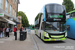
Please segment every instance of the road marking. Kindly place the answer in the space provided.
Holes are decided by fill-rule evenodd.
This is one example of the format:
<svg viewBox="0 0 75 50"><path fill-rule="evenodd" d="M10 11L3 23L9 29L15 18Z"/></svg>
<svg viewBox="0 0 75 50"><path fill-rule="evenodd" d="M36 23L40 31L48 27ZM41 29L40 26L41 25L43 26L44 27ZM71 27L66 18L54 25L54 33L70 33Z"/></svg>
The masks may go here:
<svg viewBox="0 0 75 50"><path fill-rule="evenodd" d="M59 48L64 49L74 49L74 46L54 46L54 48L61 49Z"/></svg>

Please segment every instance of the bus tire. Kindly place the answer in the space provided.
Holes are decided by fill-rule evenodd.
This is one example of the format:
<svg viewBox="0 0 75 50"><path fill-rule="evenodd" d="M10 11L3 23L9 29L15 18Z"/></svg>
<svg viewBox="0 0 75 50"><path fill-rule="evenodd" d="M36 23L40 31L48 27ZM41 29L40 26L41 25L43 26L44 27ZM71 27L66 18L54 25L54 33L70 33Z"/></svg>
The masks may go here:
<svg viewBox="0 0 75 50"><path fill-rule="evenodd" d="M40 39L41 37L41 32L40 34Z"/></svg>

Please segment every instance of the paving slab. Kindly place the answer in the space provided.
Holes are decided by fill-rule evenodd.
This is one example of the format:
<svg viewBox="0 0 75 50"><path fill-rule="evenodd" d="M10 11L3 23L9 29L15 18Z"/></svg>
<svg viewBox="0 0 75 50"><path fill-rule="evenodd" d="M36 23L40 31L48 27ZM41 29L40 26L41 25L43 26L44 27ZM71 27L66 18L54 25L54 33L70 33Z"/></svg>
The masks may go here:
<svg viewBox="0 0 75 50"><path fill-rule="evenodd" d="M14 32L10 33L10 37L8 38L4 37L6 38L0 38L0 50L34 50L33 40L32 39L30 34L27 34L27 39L23 41L20 41L19 38L19 30L17 33L18 36L16 37L18 37L16 41L14 35Z"/></svg>

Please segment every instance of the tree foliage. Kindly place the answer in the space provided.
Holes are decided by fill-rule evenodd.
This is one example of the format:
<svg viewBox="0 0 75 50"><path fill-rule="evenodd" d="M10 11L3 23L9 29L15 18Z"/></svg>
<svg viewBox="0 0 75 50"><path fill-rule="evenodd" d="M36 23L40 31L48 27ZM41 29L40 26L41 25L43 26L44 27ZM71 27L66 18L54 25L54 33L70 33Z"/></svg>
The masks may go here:
<svg viewBox="0 0 75 50"><path fill-rule="evenodd" d="M73 11L74 5L72 1L70 0L63 0L63 1L62 5L66 5L65 6L67 12Z"/></svg>
<svg viewBox="0 0 75 50"><path fill-rule="evenodd" d="M22 16L22 26L24 27L28 27L29 26L29 22L27 16L23 13L25 12L19 11L18 14L18 16Z"/></svg>

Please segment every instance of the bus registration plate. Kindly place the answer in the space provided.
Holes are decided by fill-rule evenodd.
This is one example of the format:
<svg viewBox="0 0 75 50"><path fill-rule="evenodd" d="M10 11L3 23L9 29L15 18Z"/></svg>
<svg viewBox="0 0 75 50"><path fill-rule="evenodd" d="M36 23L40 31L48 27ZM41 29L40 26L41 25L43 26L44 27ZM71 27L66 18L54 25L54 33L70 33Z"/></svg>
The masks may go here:
<svg viewBox="0 0 75 50"><path fill-rule="evenodd" d="M56 41L60 41L60 39L56 39Z"/></svg>

